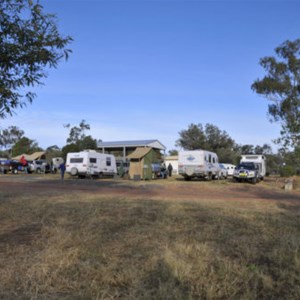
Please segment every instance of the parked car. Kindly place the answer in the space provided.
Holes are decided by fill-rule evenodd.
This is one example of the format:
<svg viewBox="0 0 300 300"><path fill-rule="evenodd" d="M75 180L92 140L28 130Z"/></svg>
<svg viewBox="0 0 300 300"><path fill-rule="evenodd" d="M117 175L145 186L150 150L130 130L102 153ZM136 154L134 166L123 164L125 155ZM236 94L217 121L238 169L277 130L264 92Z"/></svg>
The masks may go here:
<svg viewBox="0 0 300 300"><path fill-rule="evenodd" d="M263 180L266 175L266 159L265 155L247 154L241 156L241 163L252 162L256 165L258 169L258 173L259 179Z"/></svg>
<svg viewBox="0 0 300 300"><path fill-rule="evenodd" d="M220 168L220 178L222 178L227 179L228 175L228 171L226 167L222 164L219 164Z"/></svg>
<svg viewBox="0 0 300 300"><path fill-rule="evenodd" d="M222 163L223 166L227 169L228 175L229 176L233 176L234 171L236 167L235 165L226 163Z"/></svg>
<svg viewBox="0 0 300 300"><path fill-rule="evenodd" d="M236 168L233 175L234 180L239 182L246 181L254 183L254 184L258 182L259 180L259 171L258 167L255 163L251 162L241 162Z"/></svg>
<svg viewBox="0 0 300 300"><path fill-rule="evenodd" d="M29 162L28 163L28 168L29 172L34 173L39 173L37 174L43 173L47 173L51 172L51 168L49 163L45 160L34 160Z"/></svg>
<svg viewBox="0 0 300 300"><path fill-rule="evenodd" d="M19 171L24 171L24 169L23 164L16 160L5 159L7 160L1 160L0 163L0 172L4 174L6 174L10 172L13 174L18 174Z"/></svg>
<svg viewBox="0 0 300 300"><path fill-rule="evenodd" d="M166 179L168 175L168 173L166 167L161 165L160 163L152 163L151 166L152 170L153 178L161 178Z"/></svg>
<svg viewBox="0 0 300 300"><path fill-rule="evenodd" d="M0 160L0 173L5 174L8 172L9 172L9 162L11 162L7 159L4 158Z"/></svg>

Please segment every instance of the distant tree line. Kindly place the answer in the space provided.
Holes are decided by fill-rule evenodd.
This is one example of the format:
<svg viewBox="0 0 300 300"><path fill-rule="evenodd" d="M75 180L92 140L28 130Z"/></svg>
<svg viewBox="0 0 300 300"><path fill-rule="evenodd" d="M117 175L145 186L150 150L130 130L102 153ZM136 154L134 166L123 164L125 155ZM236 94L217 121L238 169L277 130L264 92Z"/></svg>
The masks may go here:
<svg viewBox="0 0 300 300"><path fill-rule="evenodd" d="M300 173L300 148L298 147L291 151L282 148L277 153L273 153L271 146L267 144L261 145L252 145L248 144L244 145L238 144L232 139L226 131L222 131L216 126L212 124L195 124L191 123L187 129L179 131L179 137L174 145L181 149L188 150L203 149L217 153L220 162L227 163L237 164L242 154L266 154L268 171L270 173L285 175L292 175ZM2 131L0 139L0 157L13 157L24 153L31 154L37 151L47 151L47 155L48 159L59 156L66 158L68 152L76 152L88 149L97 149L97 142L100 141L87 134L90 129L90 125L83 119L78 126L64 125L64 128L68 129L69 133L64 146L60 148L56 145L49 146L45 149L40 148L36 141L26 137L24 131L15 126L11 126ZM169 150L169 155L178 155L178 150Z"/></svg>
<svg viewBox="0 0 300 300"><path fill-rule="evenodd" d="M24 153L29 154L39 151L47 151L49 157L53 157L60 156L66 158L67 152L76 152L81 151L85 149L97 149L97 140L90 135L86 135L86 131L90 129L90 125L86 123L83 119L78 126L71 127L70 124L64 125L65 128L69 129L69 135L66 141L66 145L60 148L56 145L49 146L45 149L40 148L36 141L29 138L24 135L24 131L15 126L11 126L3 130L0 139L0 146L2 150L0 152L0 156L7 157L12 157L17 156Z"/></svg>

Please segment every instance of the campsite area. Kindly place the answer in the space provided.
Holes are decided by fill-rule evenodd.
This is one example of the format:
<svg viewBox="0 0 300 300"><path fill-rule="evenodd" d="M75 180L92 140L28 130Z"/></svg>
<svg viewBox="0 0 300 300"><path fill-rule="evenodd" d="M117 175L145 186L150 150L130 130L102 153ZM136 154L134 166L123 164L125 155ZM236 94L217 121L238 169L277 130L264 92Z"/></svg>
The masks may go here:
<svg viewBox="0 0 300 300"><path fill-rule="evenodd" d="M186 182L179 178L169 178L165 180L137 181L105 179L93 180L82 180L67 178L62 182L58 174L49 176L34 174L29 176L21 175L0 175L0 299L242 299L297 299L300 293L300 181L296 181L296 189L292 191L283 190L284 179L269 177L258 184L234 183L230 180Z"/></svg>

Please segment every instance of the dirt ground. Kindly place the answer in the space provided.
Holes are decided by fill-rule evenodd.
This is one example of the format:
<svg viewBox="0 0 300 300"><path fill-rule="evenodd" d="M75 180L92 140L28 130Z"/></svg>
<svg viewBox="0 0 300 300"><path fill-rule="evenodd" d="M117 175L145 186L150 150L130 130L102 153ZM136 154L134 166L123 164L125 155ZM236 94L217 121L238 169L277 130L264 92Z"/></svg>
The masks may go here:
<svg viewBox="0 0 300 300"><path fill-rule="evenodd" d="M263 181L255 185L247 183L235 183L230 179L210 182L197 180L189 182L185 182L182 178L178 177L148 181L137 181L117 179L81 179L67 178L62 182L57 175L50 174L44 175L21 174L17 175L0 175L0 188L2 192L15 195L19 193L26 194L47 194L51 195L68 193L97 194L101 196L139 198L171 200L173 199L192 200L218 200L222 201L241 200L280 201L289 202L295 205L299 205L300 201L300 189L295 185L294 191L287 191L283 189L285 181L283 178L269 177Z"/></svg>
<svg viewBox="0 0 300 300"><path fill-rule="evenodd" d="M291 191L283 190L285 179L270 176L258 184L236 183L231 179L210 181L191 180L187 182L179 177L147 181L139 181L116 179L75 179L67 176L62 182L58 174L9 174L0 176L0 299L101 299L135 299L296 299L299 294L299 243L300 185Z"/></svg>

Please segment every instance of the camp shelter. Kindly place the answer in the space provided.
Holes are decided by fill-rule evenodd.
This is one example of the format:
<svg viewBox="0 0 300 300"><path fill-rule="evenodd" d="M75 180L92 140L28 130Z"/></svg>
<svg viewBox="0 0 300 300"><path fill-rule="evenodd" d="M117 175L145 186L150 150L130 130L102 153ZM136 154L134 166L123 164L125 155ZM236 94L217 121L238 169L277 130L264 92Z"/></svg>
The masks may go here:
<svg viewBox="0 0 300 300"><path fill-rule="evenodd" d="M46 159L46 152L42 151L38 151L40 152L35 152L32 154L23 154L13 157L13 159L18 160L20 160L23 155L25 159L29 161L37 160L42 159Z"/></svg>
<svg viewBox="0 0 300 300"><path fill-rule="evenodd" d="M135 179L133 178L148 179L152 179L152 163L154 163L158 161L158 154L153 148L145 147L138 147L134 152L127 156L127 157L130 161L129 174L130 178Z"/></svg>

